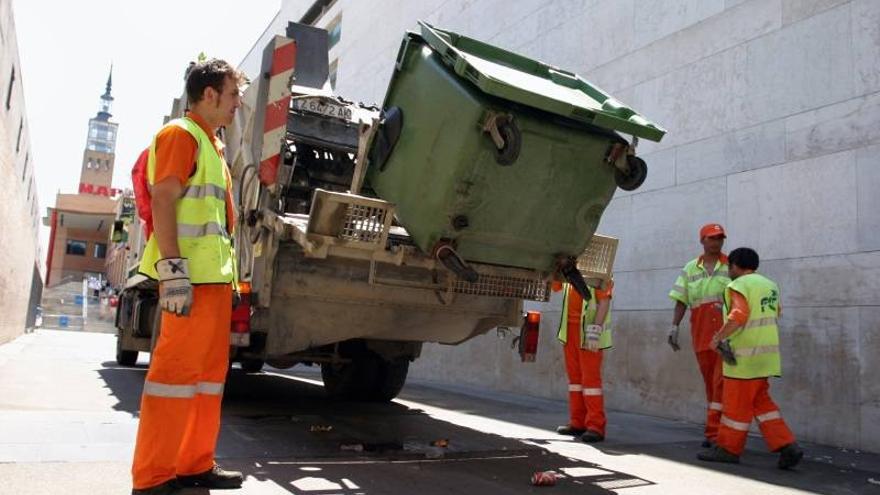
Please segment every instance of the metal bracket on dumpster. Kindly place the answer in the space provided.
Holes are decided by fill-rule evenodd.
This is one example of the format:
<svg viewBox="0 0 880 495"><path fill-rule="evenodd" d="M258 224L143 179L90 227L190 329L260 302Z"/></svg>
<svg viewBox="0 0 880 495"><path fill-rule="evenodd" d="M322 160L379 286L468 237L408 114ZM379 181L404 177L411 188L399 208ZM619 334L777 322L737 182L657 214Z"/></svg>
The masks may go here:
<svg viewBox="0 0 880 495"><path fill-rule="evenodd" d="M605 159L606 163L613 166L626 174L629 171L628 156L634 156L636 153L636 149L639 141L637 137L633 137L631 144L616 143L611 146L606 154Z"/></svg>
<svg viewBox="0 0 880 495"><path fill-rule="evenodd" d="M351 190L351 194L359 194L363 183L367 168L367 155L373 140L379 128L379 118L373 117L370 123L359 123L358 149L356 159L355 167L352 179Z"/></svg>

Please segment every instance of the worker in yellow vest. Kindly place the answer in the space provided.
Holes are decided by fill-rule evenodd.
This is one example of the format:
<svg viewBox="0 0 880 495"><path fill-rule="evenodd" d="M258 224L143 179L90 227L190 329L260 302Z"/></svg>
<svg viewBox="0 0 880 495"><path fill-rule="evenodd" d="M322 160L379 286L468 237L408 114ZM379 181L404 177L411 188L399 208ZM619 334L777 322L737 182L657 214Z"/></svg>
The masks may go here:
<svg viewBox="0 0 880 495"><path fill-rule="evenodd" d="M214 453L220 426L220 408L228 364L231 316L236 275L232 238L234 218L230 176L222 153L222 142L215 136L218 128L229 125L241 103L239 89L242 75L226 62L216 59L193 65L186 79L186 91L190 109L185 118L170 121L154 138L147 159L147 177L151 194L153 231L147 241L139 269L141 273L158 282L161 313L160 332L143 388L139 425L132 469L134 495L169 495L182 487L237 488L243 483L242 473L223 470L215 464Z"/></svg>
<svg viewBox="0 0 880 495"><path fill-rule="evenodd" d="M723 402L721 422L716 445L697 455L701 461L737 463L744 449L751 421L757 419L760 430L770 450L779 453L778 468L785 469L796 466L804 455L770 395L768 377L781 375L781 362L777 321L781 316L782 309L779 288L772 280L756 272L759 265L758 253L748 248L737 248L730 253L730 272L733 279L725 291L726 321L721 330L712 337L712 346L726 352L723 367Z"/></svg>
<svg viewBox="0 0 880 495"><path fill-rule="evenodd" d="M727 256L722 251L726 235L722 225L715 223L703 225L699 233L703 254L687 263L678 277L668 296L675 302L673 324L666 339L674 351L679 351L679 326L687 310L690 309L690 325L693 350L703 379L707 404L703 447L710 447L717 435L721 413L722 382L721 375L721 360L718 354L710 345L712 335L720 329L723 323L722 300L724 289L730 281Z"/></svg>
<svg viewBox="0 0 880 495"><path fill-rule="evenodd" d="M574 436L587 443L602 442L605 437L606 420L601 373L603 350L612 347L610 309L613 285L609 280L607 288L602 289L590 288L590 300L586 301L567 283L554 282L553 291L563 291L563 302L557 338L563 344L566 370L569 381L569 423L557 428L557 433Z"/></svg>

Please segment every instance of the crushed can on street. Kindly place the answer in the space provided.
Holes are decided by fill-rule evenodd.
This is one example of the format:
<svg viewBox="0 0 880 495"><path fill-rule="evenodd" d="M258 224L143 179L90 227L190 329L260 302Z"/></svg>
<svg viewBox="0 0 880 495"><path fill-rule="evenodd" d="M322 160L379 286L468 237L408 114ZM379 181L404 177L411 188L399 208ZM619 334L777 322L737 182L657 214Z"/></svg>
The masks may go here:
<svg viewBox="0 0 880 495"><path fill-rule="evenodd" d="M531 484L535 486L555 486L557 481L558 477L556 473L552 471L538 471L533 474L531 478Z"/></svg>

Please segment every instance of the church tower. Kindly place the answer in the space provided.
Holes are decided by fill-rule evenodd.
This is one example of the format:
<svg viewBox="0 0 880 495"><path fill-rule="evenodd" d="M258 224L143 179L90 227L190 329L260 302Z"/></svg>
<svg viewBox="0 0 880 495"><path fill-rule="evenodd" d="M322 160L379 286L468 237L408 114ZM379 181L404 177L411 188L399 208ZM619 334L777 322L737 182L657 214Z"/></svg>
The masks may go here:
<svg viewBox="0 0 880 495"><path fill-rule="evenodd" d="M110 121L113 98L111 94L112 84L112 66L111 68L104 94L100 97L99 110L95 117L89 119L87 142L83 157L80 180L80 192L90 191L102 188L111 189L115 157L115 147L118 124Z"/></svg>

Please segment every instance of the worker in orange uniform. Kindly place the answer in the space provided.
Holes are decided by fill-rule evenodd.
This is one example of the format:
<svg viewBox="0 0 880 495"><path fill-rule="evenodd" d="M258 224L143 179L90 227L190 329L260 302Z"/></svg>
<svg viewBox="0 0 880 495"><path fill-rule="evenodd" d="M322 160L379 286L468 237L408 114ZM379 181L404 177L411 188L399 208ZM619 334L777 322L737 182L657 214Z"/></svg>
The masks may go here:
<svg viewBox="0 0 880 495"><path fill-rule="evenodd" d="M673 324L667 336L667 341L674 351L680 350L679 337L679 326L688 308L690 308L690 321L692 344L704 383L707 407L703 447L710 447L717 435L721 413L722 382L720 357L710 344L712 336L720 329L723 323L722 301L724 289L730 281L727 257L722 251L726 235L722 225L712 222L699 229L700 241L703 247L703 254L687 263L682 270L669 294L670 298L675 301Z"/></svg>
<svg viewBox="0 0 880 495"><path fill-rule="evenodd" d="M139 269L142 274L159 281L159 303L161 307L161 330L143 389L139 426L133 461L133 494L163 495L175 493L180 487L239 488L243 480L242 473L223 470L216 465L214 455L220 424L221 399L228 367L230 324L236 274L234 254L231 241L234 218L230 176L223 155L223 144L216 135L218 128L230 124L241 103L239 88L243 76L225 61L214 59L191 66L186 81L186 91L190 110L184 118L171 121L158 132L150 146L147 168L154 231L147 242Z"/></svg>
<svg viewBox="0 0 880 495"><path fill-rule="evenodd" d="M769 394L768 376L781 376L781 361L777 322L782 312L779 288L772 280L755 272L760 264L758 254L750 248L737 248L730 253L730 272L733 280L725 290L725 307L729 310L724 326L712 338L712 347L726 352L723 367L723 404L721 424L715 446L697 455L702 461L737 463L746 443L747 435L753 418L758 420L760 430L770 450L779 453L778 468L785 469L796 466L804 455Z"/></svg>
<svg viewBox="0 0 880 495"><path fill-rule="evenodd" d="M566 369L569 381L569 423L557 428L557 433L564 435L572 435L587 443L601 442L605 439L606 420L601 373L603 350L612 347L610 316L610 306L613 289L613 282L609 281L606 289L597 289L590 286L590 300L586 301L567 283L553 282L553 291L563 291L563 304L557 338L563 344Z"/></svg>

